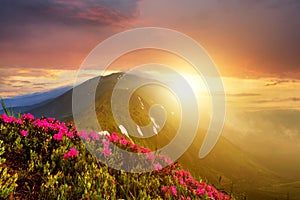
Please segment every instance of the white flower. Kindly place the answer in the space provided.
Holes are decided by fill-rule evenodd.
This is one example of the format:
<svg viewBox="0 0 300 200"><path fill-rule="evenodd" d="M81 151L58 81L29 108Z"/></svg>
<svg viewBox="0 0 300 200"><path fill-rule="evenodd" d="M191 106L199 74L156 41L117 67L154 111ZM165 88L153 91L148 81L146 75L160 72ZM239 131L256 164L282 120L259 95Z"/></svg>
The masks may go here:
<svg viewBox="0 0 300 200"><path fill-rule="evenodd" d="M104 136L110 136L110 133L107 131L101 131L97 133Z"/></svg>
<svg viewBox="0 0 300 200"><path fill-rule="evenodd" d="M121 130L121 133L125 135L129 138L128 132L127 131L123 125L119 125L119 129Z"/></svg>

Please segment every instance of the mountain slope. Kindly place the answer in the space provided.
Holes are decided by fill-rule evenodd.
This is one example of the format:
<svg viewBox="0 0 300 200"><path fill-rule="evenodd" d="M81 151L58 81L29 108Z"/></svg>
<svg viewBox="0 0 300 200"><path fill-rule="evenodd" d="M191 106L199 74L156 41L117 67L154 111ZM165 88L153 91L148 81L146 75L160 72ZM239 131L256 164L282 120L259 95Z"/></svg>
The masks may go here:
<svg viewBox="0 0 300 200"><path fill-rule="evenodd" d="M198 153L204 137L205 130L200 129L193 143L179 160L182 164L196 176L206 177L216 186L226 189L226 191L233 191L241 196L245 195L250 199L274 199L274 197L278 197L278 193L271 192L267 189L286 181L287 181L258 163L254 157L234 145L222 136L211 153L203 159L198 159ZM180 124L180 107L174 98L163 88L151 88L144 87L133 93L130 100L129 110L131 117L138 126L143 126L149 124L151 120L148 114L152 105L159 104L164 106L167 118L166 123L158 135L146 139L135 137L131 137L134 141L147 147L154 149L161 148L170 142L175 136ZM95 108L97 115L98 121L102 129L111 132L121 132L115 120L111 110L111 97L115 85L123 74L121 73L116 73L108 76L102 77L96 91L95 100ZM72 92L71 90L44 105L29 111L37 116L55 117L67 121L73 119L72 114ZM84 129L91 129L97 131L94 123L92 123L91 112L95 112L86 104L80 115L84 116L80 122L84 125ZM94 78L78 86L85 92L81 95L89 95L92 90L91 87L98 79ZM137 134L137 128L129 128L129 120L123 119L119 116L123 120L122 125L127 128L127 132ZM132 76L127 76L128 81L142 81L142 77ZM115 105L119 111L123 108L122 100L119 104ZM126 93L126 87L117 90L121 93Z"/></svg>

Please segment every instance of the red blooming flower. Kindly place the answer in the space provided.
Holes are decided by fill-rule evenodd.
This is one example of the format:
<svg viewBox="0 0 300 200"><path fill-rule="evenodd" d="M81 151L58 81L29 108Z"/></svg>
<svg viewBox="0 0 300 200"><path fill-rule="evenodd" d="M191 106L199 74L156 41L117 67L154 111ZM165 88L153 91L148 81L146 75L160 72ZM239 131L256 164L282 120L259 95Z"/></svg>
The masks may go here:
<svg viewBox="0 0 300 200"><path fill-rule="evenodd" d="M74 137L74 133L73 132L70 132L66 133L66 136L70 138L73 138Z"/></svg>
<svg viewBox="0 0 300 200"><path fill-rule="evenodd" d="M119 138L117 134L114 132L113 131L112 135L108 136L108 139L112 142L118 142Z"/></svg>
<svg viewBox="0 0 300 200"><path fill-rule="evenodd" d="M123 140L120 140L120 144L123 144L121 145L126 146L128 144L128 140L124 139L121 139Z"/></svg>
<svg viewBox="0 0 300 200"><path fill-rule="evenodd" d="M78 155L79 153L75 148L71 148L69 152L69 155L72 157L74 157Z"/></svg>
<svg viewBox="0 0 300 200"><path fill-rule="evenodd" d="M53 135L53 139L59 141L63 139L63 134L62 133L58 133Z"/></svg>
<svg viewBox="0 0 300 200"><path fill-rule="evenodd" d="M77 148L71 148L68 153L64 154L63 157L65 159L69 158L69 157L73 158L77 156L78 156L79 152L75 149Z"/></svg>
<svg viewBox="0 0 300 200"><path fill-rule="evenodd" d="M112 152L112 149L107 148L103 148L102 153L106 156L110 156Z"/></svg>
<svg viewBox="0 0 300 200"><path fill-rule="evenodd" d="M25 130L21 130L20 134L25 137L26 136L28 135L28 132Z"/></svg>
<svg viewBox="0 0 300 200"><path fill-rule="evenodd" d="M22 124L24 122L20 119L17 119L16 122L18 124Z"/></svg>
<svg viewBox="0 0 300 200"><path fill-rule="evenodd" d="M28 113L27 114L23 114L22 117L23 120L27 119L31 121L32 120L34 120L34 116L32 114Z"/></svg>
<svg viewBox="0 0 300 200"><path fill-rule="evenodd" d="M177 196L177 191L175 186L170 186L171 193L175 196Z"/></svg>
<svg viewBox="0 0 300 200"><path fill-rule="evenodd" d="M85 130L79 132L77 132L78 136L82 139L89 142L90 140L89 136Z"/></svg>
<svg viewBox="0 0 300 200"><path fill-rule="evenodd" d="M5 115L6 114L2 114L2 120L6 123L16 122L16 119L14 117Z"/></svg>
<svg viewBox="0 0 300 200"><path fill-rule="evenodd" d="M110 156L112 152L112 149L109 148L109 141L108 141L105 139L102 140L103 146L102 153L106 156Z"/></svg>
<svg viewBox="0 0 300 200"><path fill-rule="evenodd" d="M162 169L162 168L161 164L158 163L154 165L154 170L157 171Z"/></svg>
<svg viewBox="0 0 300 200"><path fill-rule="evenodd" d="M90 133L90 137L91 137L93 141L95 141L99 140L100 135L99 134L92 131Z"/></svg>
<svg viewBox="0 0 300 200"><path fill-rule="evenodd" d="M167 191L167 187L165 185L162 189L163 192L165 193Z"/></svg>

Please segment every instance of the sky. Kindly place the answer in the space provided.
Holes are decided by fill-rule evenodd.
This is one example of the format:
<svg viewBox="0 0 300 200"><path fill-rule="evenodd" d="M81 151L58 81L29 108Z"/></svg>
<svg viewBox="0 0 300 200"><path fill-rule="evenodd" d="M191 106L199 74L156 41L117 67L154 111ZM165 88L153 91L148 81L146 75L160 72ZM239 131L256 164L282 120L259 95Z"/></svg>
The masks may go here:
<svg viewBox="0 0 300 200"><path fill-rule="evenodd" d="M72 84L76 78L76 74L84 60L95 47L106 39L117 33L135 28L148 27L162 27L178 31L190 37L200 44L207 52L218 68L223 79L229 105L235 105L239 108L256 110L261 109L277 109L284 108L299 109L300 95L298 91L300 75L300 60L298 56L300 49L300 15L299 11L300 5L299 0L244 0L240 1L236 0L221 1L217 0L166 0L162 1L144 0L49 0L45 1L35 0L2 0L0 8L0 78L0 96L6 97L32 93ZM186 68L184 62L172 56L158 52L144 50L144 53L139 53L126 55L117 60L113 65L120 70L125 70L132 66L152 61L165 63Z"/></svg>
<svg viewBox="0 0 300 200"><path fill-rule="evenodd" d="M2 0L0 10L0 67L6 67L72 69L78 68L89 52L98 44L105 39L116 33L138 27L153 26L169 28L179 31L193 38L206 49L218 66L224 76L252 77L271 76L289 78L299 78L300 62L298 55L300 48L300 15L299 11L300 5L299 0L288 0L284 1L278 0L231 0L227 1L213 0L190 0L186 1L174 0L155 1L151 0L52 0L43 1L35 0Z"/></svg>

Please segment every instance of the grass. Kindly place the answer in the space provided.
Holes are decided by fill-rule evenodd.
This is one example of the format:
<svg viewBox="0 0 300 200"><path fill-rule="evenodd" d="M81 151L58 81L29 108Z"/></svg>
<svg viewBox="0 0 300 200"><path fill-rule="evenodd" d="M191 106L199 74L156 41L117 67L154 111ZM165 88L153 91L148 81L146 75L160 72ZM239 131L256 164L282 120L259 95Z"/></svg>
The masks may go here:
<svg viewBox="0 0 300 200"><path fill-rule="evenodd" d="M17 118L2 113L0 120L0 199L7 199L231 199L228 195L218 192L216 188L200 180L196 180L177 163L172 163L164 155L152 155L151 150L140 146L115 133L108 135L91 132L77 131L72 122L67 123L61 122L53 118L46 118L36 119L30 114L25 114ZM124 155L116 147L133 152L145 158L142 163L132 163L128 169L148 169L148 173L131 173L121 170L116 170L107 166L93 156L96 155L103 160L116 163L124 170L127 165ZM86 148L82 141L83 139L88 146L93 146L93 155Z"/></svg>

